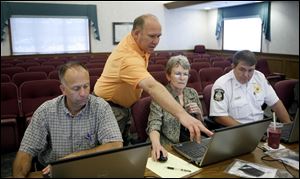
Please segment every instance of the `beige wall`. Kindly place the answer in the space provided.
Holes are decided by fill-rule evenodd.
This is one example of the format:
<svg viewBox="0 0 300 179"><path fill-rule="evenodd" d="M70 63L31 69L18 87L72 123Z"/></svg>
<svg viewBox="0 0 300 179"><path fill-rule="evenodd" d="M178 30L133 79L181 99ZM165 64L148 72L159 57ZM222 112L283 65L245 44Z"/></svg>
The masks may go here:
<svg viewBox="0 0 300 179"><path fill-rule="evenodd" d="M107 52L111 52L115 46L112 43L112 22L132 22L136 16L146 13L153 13L159 18L163 27L161 41L155 50L182 50L193 49L195 44L204 44L207 49L215 49L220 50L222 46L222 42L215 39L215 29L217 17L217 10L204 11L196 10L189 10L177 9L169 10L164 8L163 4L166 1L126 1L113 1L109 2L103 1L57 1L54 3L77 4L93 4L97 5L98 22L100 31L101 41L96 40L93 33L92 33L91 47L92 53ZM273 1L271 5L271 42L263 40L263 52L267 53L299 55L299 1ZM10 56L10 47L8 33L5 33L5 41L1 42L1 56ZM36 2L53 3L53 1L34 1ZM7 32L9 28L5 28L5 32ZM31 1L23 1L26 2L33 2Z"/></svg>

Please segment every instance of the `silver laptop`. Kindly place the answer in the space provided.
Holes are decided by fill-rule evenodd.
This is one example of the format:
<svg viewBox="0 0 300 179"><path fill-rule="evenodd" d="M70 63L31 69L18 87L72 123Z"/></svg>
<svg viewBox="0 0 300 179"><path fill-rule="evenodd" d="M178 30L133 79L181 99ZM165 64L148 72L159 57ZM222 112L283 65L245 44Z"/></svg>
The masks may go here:
<svg viewBox="0 0 300 179"><path fill-rule="evenodd" d="M237 126L221 128L214 131L214 135L211 137L206 139L202 139L202 142L199 144L195 142L185 142L172 145L173 149L200 167L214 163L234 157L240 155L252 152L257 146L268 127L270 122L271 122L271 118L266 119L250 123L238 125Z"/></svg>
<svg viewBox="0 0 300 179"><path fill-rule="evenodd" d="M126 178L143 178L147 161L150 151L150 143L148 142L146 143L138 144L131 146L124 147L119 149L114 149L106 151L89 154L73 158L59 160L51 163L51 172L50 176L54 178L103 178L115 178L119 177Z"/></svg>
<svg viewBox="0 0 300 179"><path fill-rule="evenodd" d="M283 129L282 127L281 141L288 143L292 143L300 141L299 140L299 108L298 108L296 113L295 118L293 122L288 124L284 124Z"/></svg>

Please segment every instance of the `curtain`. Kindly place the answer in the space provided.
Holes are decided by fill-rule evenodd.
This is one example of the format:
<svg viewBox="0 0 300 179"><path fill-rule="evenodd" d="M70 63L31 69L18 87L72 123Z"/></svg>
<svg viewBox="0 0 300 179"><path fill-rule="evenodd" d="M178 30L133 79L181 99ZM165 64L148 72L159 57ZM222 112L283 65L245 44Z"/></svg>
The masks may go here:
<svg viewBox="0 0 300 179"><path fill-rule="evenodd" d="M252 16L257 16L257 15L262 19L263 27L263 32L265 36L265 39L271 41L270 26L270 16L271 2L265 2L261 3L257 3L246 5L230 7L222 8L218 9L217 22L215 36L216 34L216 39L219 40L222 31L223 25L223 20L226 18L234 18Z"/></svg>
<svg viewBox="0 0 300 179"><path fill-rule="evenodd" d="M97 12L96 5L85 5L63 4L58 4L36 3L23 3L5 2L1 2L1 41L5 40L4 39L3 37L5 33L4 29L6 25L7 27L9 18L14 15L22 15L27 16L25 15L36 16L53 16L68 17L81 16L88 17L88 18L91 22L93 28L94 30L96 40L100 40L100 38L97 17Z"/></svg>

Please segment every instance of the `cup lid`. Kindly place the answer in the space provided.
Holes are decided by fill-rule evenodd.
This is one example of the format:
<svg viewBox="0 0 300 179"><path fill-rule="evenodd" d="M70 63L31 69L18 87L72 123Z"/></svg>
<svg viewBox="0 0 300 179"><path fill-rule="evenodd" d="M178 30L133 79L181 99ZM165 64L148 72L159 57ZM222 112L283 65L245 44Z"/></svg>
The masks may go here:
<svg viewBox="0 0 300 179"><path fill-rule="evenodd" d="M276 122L276 128L282 128L283 127L283 123ZM271 122L270 125L271 126L273 127L274 126L274 122Z"/></svg>

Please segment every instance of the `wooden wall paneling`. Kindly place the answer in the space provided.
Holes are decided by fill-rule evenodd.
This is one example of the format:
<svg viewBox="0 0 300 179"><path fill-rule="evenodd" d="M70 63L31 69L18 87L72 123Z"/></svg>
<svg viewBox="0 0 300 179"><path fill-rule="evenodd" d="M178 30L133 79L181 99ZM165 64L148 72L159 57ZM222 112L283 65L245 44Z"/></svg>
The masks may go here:
<svg viewBox="0 0 300 179"><path fill-rule="evenodd" d="M286 78L300 79L299 78L299 59L298 61L290 60L285 60L286 65L285 66L285 70Z"/></svg>

